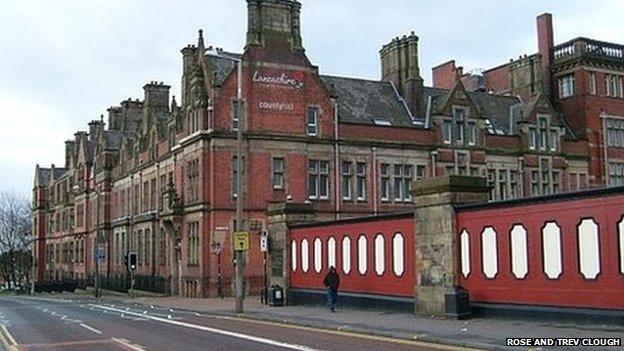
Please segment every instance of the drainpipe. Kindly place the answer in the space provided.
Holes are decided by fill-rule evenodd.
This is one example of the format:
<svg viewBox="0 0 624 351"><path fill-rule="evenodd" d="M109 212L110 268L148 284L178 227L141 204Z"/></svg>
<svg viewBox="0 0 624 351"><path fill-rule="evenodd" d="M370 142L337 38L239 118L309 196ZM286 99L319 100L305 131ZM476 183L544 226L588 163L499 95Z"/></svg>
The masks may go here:
<svg viewBox="0 0 624 351"><path fill-rule="evenodd" d="M377 149L376 147L372 147L372 179L373 185L372 183L373 208L373 212L376 216L378 212L378 198L377 193L378 189L377 168Z"/></svg>
<svg viewBox="0 0 624 351"><path fill-rule="evenodd" d="M340 162L339 141L338 116L338 104L336 100L334 100L334 136L335 168L334 172L335 176L335 219L340 219L340 193L339 170Z"/></svg>
<svg viewBox="0 0 624 351"><path fill-rule="evenodd" d="M603 164L604 172L605 186L609 186L610 180L608 168L609 163L608 154L607 136L606 129L606 120L608 116L603 111L599 116L602 120L602 131L603 153L604 153Z"/></svg>

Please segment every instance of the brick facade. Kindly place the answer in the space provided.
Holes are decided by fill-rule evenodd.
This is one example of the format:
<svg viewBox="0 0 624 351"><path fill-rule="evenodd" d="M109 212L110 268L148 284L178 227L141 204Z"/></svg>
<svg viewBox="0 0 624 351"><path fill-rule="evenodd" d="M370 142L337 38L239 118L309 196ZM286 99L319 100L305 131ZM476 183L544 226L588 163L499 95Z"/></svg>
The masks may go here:
<svg viewBox="0 0 624 351"><path fill-rule="evenodd" d="M99 270L106 286L122 290L128 287L128 275L122 261L125 252L138 251L137 288L195 297L217 296L219 270L225 295L233 292L233 254L230 238L234 225L236 202L234 186L237 123L244 133L244 227L252 232L251 248L246 257L247 292L257 293L262 286L262 259L258 244L260 231L267 230L266 211L270 201L312 202L317 220L345 218L411 209L411 184L414 180L450 174L472 174L489 177L492 200L568 191L602 183L589 155L596 140L585 140L575 133L566 113L569 105L552 101L536 90L533 100L475 90L463 79L447 79L444 88L423 86L418 64L417 37L413 34L394 39L380 50L384 76L380 81L324 76L308 60L301 45L299 15L301 4L291 0L248 0L249 22L246 47L241 55L205 45L201 30L197 44L182 48L182 86L180 99L169 98L169 86L154 81L144 86L144 100L128 99L109 109L108 123L92 121L87 132L77 132L74 139L67 142L65 167L36 168L33 196L37 238L38 280L78 279L88 285L94 274L94 248L102 246L107 255ZM232 120L238 79L235 60L242 60L241 86L244 119ZM543 119L546 143L531 145L532 131L539 131ZM617 114L619 106L616 101L609 113Z"/></svg>

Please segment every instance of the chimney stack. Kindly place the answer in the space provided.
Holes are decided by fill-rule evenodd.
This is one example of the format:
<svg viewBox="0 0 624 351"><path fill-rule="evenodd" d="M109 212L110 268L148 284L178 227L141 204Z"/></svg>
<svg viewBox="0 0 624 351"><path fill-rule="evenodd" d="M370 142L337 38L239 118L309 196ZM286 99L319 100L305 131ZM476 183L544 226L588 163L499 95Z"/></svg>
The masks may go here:
<svg viewBox="0 0 624 351"><path fill-rule="evenodd" d="M384 45L380 51L382 77L382 81L387 81L392 82L399 93L405 100L413 117L424 117L423 100L423 92L424 94L423 80L420 75L418 56L418 38L413 31L409 35L394 38L389 44Z"/></svg>
<svg viewBox="0 0 624 351"><path fill-rule="evenodd" d="M554 36L553 32L552 15L549 13L545 13L537 17L538 51L541 57L542 90L545 94L552 95L551 72L551 67L553 59Z"/></svg>

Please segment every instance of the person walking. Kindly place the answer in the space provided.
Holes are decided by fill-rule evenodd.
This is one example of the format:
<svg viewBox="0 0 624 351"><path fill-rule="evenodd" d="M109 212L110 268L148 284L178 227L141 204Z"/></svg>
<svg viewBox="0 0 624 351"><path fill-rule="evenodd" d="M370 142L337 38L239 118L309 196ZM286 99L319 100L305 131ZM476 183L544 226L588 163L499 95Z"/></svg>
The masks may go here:
<svg viewBox="0 0 624 351"><path fill-rule="evenodd" d="M328 305L331 311L335 313L335 308L337 300L338 293L338 289L340 284L340 280L335 267L331 266L329 269L329 271L324 278L323 283L326 289Z"/></svg>

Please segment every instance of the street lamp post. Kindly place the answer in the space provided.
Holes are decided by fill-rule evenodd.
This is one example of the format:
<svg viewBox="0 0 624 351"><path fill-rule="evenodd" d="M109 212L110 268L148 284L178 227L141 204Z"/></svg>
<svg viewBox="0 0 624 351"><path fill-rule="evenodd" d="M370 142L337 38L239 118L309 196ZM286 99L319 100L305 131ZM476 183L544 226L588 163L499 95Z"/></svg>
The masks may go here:
<svg viewBox="0 0 624 351"><path fill-rule="evenodd" d="M243 179L243 134L242 129L244 124L243 119L244 115L242 109L242 58L233 57L228 55L224 55L220 50L209 50L211 53L223 58L228 59L237 63L237 89L236 114L238 126L237 127L237 144L236 148L237 154L236 171L236 180L237 184L236 195L236 212L235 231L241 231L243 228ZM244 302L244 287L243 283L244 279L244 258L243 251L235 250L235 260L236 264L235 279L236 303L236 313L242 313L244 309L243 300Z"/></svg>
<svg viewBox="0 0 624 351"><path fill-rule="evenodd" d="M30 244L32 245L31 250L31 278L30 295L34 296L35 292L35 288L36 274L35 270L36 268L35 247L38 238L34 237L30 240Z"/></svg>
<svg viewBox="0 0 624 351"><path fill-rule="evenodd" d="M89 201L89 193L91 189L96 195L96 220L95 237L93 243L94 275L94 294L96 298L101 297L100 289L99 272L99 267L98 248L101 241L100 228L100 192L97 188L89 189L88 186L85 190L86 197L86 201ZM72 188L76 192L80 190L80 186L76 185Z"/></svg>

